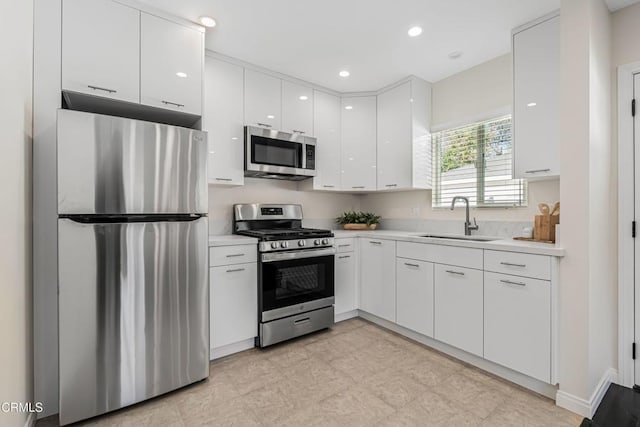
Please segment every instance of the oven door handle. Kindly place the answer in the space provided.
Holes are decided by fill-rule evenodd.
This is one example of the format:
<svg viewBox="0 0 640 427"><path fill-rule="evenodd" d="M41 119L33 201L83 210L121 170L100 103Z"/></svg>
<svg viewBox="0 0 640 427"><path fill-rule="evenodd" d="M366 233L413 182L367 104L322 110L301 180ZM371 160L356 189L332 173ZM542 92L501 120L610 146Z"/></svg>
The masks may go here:
<svg viewBox="0 0 640 427"><path fill-rule="evenodd" d="M281 252L277 253L268 253L262 254L261 259L263 263L288 260L317 257L322 256L334 255L336 252L334 248L330 247L331 248L301 250Z"/></svg>

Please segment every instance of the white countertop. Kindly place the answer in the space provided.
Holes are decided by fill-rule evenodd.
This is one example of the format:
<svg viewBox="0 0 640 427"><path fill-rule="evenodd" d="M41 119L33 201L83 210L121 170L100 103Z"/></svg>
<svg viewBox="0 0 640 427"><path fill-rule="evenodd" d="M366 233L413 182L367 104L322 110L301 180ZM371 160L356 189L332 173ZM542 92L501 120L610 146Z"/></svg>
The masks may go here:
<svg viewBox="0 0 640 427"><path fill-rule="evenodd" d="M495 250L554 256L561 257L565 255L565 250L552 244L516 240L504 238L498 238L498 240L486 241L462 240L453 240L438 238L430 238L420 237L421 235L430 234L441 234L435 233L408 231L380 230L340 230L333 230L335 238L362 237L368 237L384 239L451 246L474 248Z"/></svg>
<svg viewBox="0 0 640 427"><path fill-rule="evenodd" d="M240 245L257 244L258 239L251 237L239 235L209 235L209 246L212 247L227 246Z"/></svg>

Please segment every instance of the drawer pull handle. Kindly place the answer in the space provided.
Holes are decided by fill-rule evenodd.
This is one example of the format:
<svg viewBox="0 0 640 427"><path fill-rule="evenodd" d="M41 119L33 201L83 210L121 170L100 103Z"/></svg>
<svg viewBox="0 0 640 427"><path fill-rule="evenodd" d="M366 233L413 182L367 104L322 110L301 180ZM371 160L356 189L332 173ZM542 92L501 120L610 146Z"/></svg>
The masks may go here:
<svg viewBox="0 0 640 427"><path fill-rule="evenodd" d="M241 272L246 270L244 269L246 268L239 268L235 269L229 269L225 271L228 273Z"/></svg>
<svg viewBox="0 0 640 427"><path fill-rule="evenodd" d="M227 258L240 257L245 256L245 254L244 253L241 253L237 254L230 254L226 255Z"/></svg>
<svg viewBox="0 0 640 427"><path fill-rule="evenodd" d="M294 129L293 132L299 134L303 134L307 133L305 131L297 130Z"/></svg>
<svg viewBox="0 0 640 427"><path fill-rule="evenodd" d="M366 187L364 186L353 186L350 188L355 189L363 189Z"/></svg>
<svg viewBox="0 0 640 427"><path fill-rule="evenodd" d="M112 89L101 87L90 85L88 85L88 87L94 90L97 90L106 92L111 94L112 93L116 93L117 91Z"/></svg>
<svg viewBox="0 0 640 427"><path fill-rule="evenodd" d="M338 247L348 247L352 245L350 244L342 244L338 245Z"/></svg>
<svg viewBox="0 0 640 427"><path fill-rule="evenodd" d="M332 185L323 185L323 188L333 188L336 186Z"/></svg>
<svg viewBox="0 0 640 427"><path fill-rule="evenodd" d="M269 124L259 122L255 123L260 126L267 127L267 128L271 128L272 126Z"/></svg>
<svg viewBox="0 0 640 427"><path fill-rule="evenodd" d="M369 241L370 244L381 245L382 245L382 242L374 241Z"/></svg>
<svg viewBox="0 0 640 427"><path fill-rule="evenodd" d="M397 187L397 184L386 184L385 187Z"/></svg>
<svg viewBox="0 0 640 427"><path fill-rule="evenodd" d="M518 282L502 279L499 281L502 283L513 285L524 286L526 286L526 284L522 282Z"/></svg>
<svg viewBox="0 0 640 427"><path fill-rule="evenodd" d="M300 319L293 321L294 325L298 325L308 323L310 322L310 318L308 317L306 318Z"/></svg>
<svg viewBox="0 0 640 427"><path fill-rule="evenodd" d="M345 256L340 256L337 258L342 259L349 258L352 256L348 255L343 255Z"/></svg>
<svg viewBox="0 0 640 427"><path fill-rule="evenodd" d="M451 270L446 270L447 273L463 276L466 274L463 272Z"/></svg>
<svg viewBox="0 0 640 427"><path fill-rule="evenodd" d="M546 169L542 169L530 170L525 171L525 173L530 174L540 173L545 172L550 172L551 169L547 168Z"/></svg>
<svg viewBox="0 0 640 427"><path fill-rule="evenodd" d="M218 181L230 182L233 181L231 178L222 178L216 177L215 180Z"/></svg>
<svg viewBox="0 0 640 427"><path fill-rule="evenodd" d="M409 263L405 263L403 264L409 267L419 268L419 265L417 264Z"/></svg>
<svg viewBox="0 0 640 427"><path fill-rule="evenodd" d="M164 100L161 101L161 102L166 105L171 105L180 108L186 106L183 104L177 103Z"/></svg>
<svg viewBox="0 0 640 427"><path fill-rule="evenodd" d="M500 262L500 264L505 266L516 267L525 268L526 266L526 264L521 264L505 262Z"/></svg>

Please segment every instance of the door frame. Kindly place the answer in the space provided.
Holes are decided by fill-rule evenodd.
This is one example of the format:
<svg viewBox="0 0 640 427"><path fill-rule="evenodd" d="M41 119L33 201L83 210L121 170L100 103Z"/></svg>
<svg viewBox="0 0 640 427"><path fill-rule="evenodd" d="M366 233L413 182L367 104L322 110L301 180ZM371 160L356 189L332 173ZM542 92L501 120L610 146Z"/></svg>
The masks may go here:
<svg viewBox="0 0 640 427"><path fill-rule="evenodd" d="M631 344L635 340L634 295L634 265L635 261L634 250L634 240L631 234L631 224L634 219L635 199L633 118L629 112L633 97L634 85L634 74L640 73L640 61L618 66L617 88L618 171L618 323L618 383L631 388L635 382L634 361L631 356Z"/></svg>

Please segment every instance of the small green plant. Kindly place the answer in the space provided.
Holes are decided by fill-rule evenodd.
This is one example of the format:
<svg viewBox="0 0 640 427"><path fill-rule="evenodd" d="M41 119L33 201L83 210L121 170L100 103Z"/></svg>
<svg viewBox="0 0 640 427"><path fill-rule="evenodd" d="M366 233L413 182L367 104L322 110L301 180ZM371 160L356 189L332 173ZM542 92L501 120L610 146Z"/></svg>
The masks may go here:
<svg viewBox="0 0 640 427"><path fill-rule="evenodd" d="M346 224L365 224L368 226L379 223L381 217L372 213L359 211L347 211L340 216L335 219L336 223L343 225Z"/></svg>

